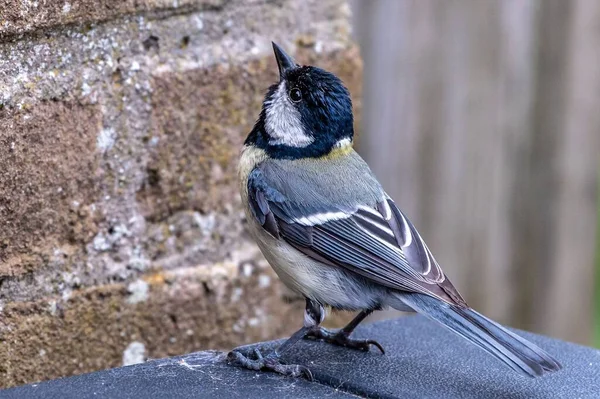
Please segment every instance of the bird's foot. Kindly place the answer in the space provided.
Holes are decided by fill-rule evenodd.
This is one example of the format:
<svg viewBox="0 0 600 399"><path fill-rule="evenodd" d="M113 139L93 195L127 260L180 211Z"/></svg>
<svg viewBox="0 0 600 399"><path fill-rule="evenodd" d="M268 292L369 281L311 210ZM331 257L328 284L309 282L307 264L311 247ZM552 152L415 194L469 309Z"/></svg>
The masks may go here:
<svg viewBox="0 0 600 399"><path fill-rule="evenodd" d="M275 351L264 357L258 349L254 349L254 355L256 359L252 359L238 351L234 350L228 353L227 359L230 364L246 368L246 369L258 371L265 370L272 371L284 375L294 377L299 377L303 376L310 381L314 380L311 372L307 367L300 365L296 365L282 364Z"/></svg>
<svg viewBox="0 0 600 399"><path fill-rule="evenodd" d="M341 330L336 332L332 332L324 328L320 327L310 331L306 334L305 338L319 340L336 345L369 352L371 345L376 347L380 350L382 354L386 354L383 348L376 340L361 340L349 338L349 334Z"/></svg>

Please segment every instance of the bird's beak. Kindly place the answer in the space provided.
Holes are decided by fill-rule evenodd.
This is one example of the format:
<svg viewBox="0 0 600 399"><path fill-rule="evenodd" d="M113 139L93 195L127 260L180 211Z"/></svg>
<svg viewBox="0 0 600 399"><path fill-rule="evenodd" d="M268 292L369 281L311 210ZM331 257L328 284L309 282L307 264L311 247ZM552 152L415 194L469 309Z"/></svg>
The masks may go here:
<svg viewBox="0 0 600 399"><path fill-rule="evenodd" d="M283 80L284 74L289 70L296 68L297 65L292 57L285 53L283 49L278 45L276 43L272 42L274 52L277 62L281 79Z"/></svg>

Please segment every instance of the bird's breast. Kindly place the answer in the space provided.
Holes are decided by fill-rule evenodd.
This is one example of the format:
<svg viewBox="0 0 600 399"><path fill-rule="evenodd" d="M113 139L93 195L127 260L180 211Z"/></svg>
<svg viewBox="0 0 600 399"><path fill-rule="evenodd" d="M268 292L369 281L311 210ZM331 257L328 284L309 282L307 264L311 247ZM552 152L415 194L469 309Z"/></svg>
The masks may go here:
<svg viewBox="0 0 600 399"><path fill-rule="evenodd" d="M248 202L248 178L253 169L269 158L263 150L247 145L242 151L238 170L240 186L240 193L247 221L248 231L255 241L266 259L279 277L287 287L304 296L335 308L350 310L369 309L377 306L382 301L383 291L373 285L365 283L363 279L342 268L322 263L305 255L289 244L283 239L277 239L268 233L260 224L253 215ZM298 176L294 181L289 177L299 170L290 167L286 171L286 177L300 185L304 182ZM299 190L286 190L286 194L296 194ZM303 173L304 179L308 175Z"/></svg>

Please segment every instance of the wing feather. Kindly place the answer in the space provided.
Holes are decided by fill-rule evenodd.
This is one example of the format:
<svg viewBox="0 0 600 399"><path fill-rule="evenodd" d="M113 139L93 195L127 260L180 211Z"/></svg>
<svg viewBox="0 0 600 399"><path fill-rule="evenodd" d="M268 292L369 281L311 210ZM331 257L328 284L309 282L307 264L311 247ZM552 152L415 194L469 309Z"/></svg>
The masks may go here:
<svg viewBox="0 0 600 399"><path fill-rule="evenodd" d="M328 264L343 267L386 287L398 290L428 294L453 304L466 305L463 299L444 274L414 226L398 208L391 199L382 193L381 201L375 204L358 204L353 211L338 209L334 206L321 203L317 204L292 203L276 190L269 186L262 174L252 172L248 183L249 201L256 220L274 237L284 240L308 256Z"/></svg>

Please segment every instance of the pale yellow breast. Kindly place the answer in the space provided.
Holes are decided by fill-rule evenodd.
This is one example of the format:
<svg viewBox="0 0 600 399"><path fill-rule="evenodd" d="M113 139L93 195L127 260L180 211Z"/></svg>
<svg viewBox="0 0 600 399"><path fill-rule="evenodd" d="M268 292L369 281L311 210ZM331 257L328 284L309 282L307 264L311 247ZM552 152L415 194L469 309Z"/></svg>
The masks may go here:
<svg viewBox="0 0 600 399"><path fill-rule="evenodd" d="M239 164L238 167L238 175L240 186L240 191L243 203L247 205L247 194L248 196L247 185L248 177L252 170L260 163L267 159L267 155L264 150L250 146L244 146L241 151Z"/></svg>
<svg viewBox="0 0 600 399"><path fill-rule="evenodd" d="M343 285L338 276L338 272L332 268L307 257L283 241L278 240L270 235L260 226L251 213L248 203L248 190L247 183L249 174L257 165L267 159L266 153L259 148L245 146L242 150L238 170L240 185L240 192L248 222L249 232L256 242L267 260L284 283L293 290L308 297L318 300L323 303L332 303L333 297L337 299L344 298Z"/></svg>

